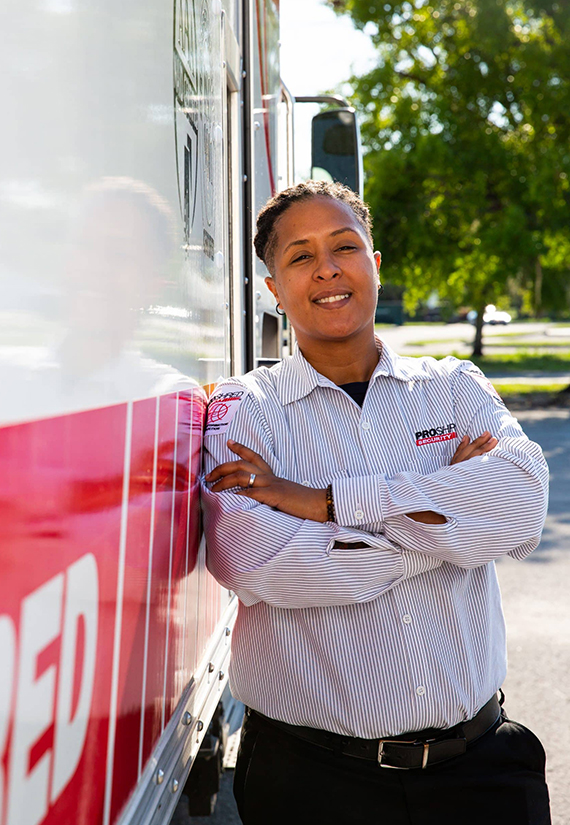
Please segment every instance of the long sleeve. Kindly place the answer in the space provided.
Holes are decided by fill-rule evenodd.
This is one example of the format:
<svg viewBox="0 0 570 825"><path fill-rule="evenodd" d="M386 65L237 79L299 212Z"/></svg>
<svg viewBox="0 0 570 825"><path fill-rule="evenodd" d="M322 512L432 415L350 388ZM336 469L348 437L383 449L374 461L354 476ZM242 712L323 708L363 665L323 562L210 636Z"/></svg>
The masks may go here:
<svg viewBox="0 0 570 825"><path fill-rule="evenodd" d="M208 553L208 567L217 580L235 592L247 607L261 600L282 609L350 604L374 599L404 579L440 566L441 560L413 551L406 551L380 533L376 535L354 528L296 518L229 491L214 493L203 483L202 496ZM205 473L221 463L236 459L226 444L228 438L234 439L256 451L272 468L277 475L285 476L274 453L271 432L259 403L252 392L246 392L229 426L205 436ZM347 543L366 542L366 547L334 548L335 541Z"/></svg>
<svg viewBox="0 0 570 825"><path fill-rule="evenodd" d="M333 485L337 519L341 525L366 527L367 523L383 522L385 537L405 548L417 550L462 567L476 567L507 553L521 560L538 545L545 518L548 494L548 469L539 445L530 441L478 370L468 363L459 370L454 388L457 436L468 435L472 440L487 430L499 439L497 447L487 454L430 473L404 472L388 477L381 475L336 480ZM434 510L447 518L445 525L427 525L413 521L405 513Z"/></svg>
<svg viewBox="0 0 570 825"><path fill-rule="evenodd" d="M505 552L523 556L539 536L545 500L546 469L539 449L525 438L516 421L490 393L481 374L461 375L472 368L454 359L406 358L378 342L379 359L361 406L333 381L316 371L299 349L270 368L260 367L241 377L226 380L212 396L204 440L206 470L236 457L226 448L229 436L259 453L280 477L320 490L332 482L339 525L299 520L230 491L215 494L204 484L204 508L208 566L214 575L240 597L230 668L232 694L246 705L284 722L370 739L430 728L449 728L474 715L503 682L506 670L505 632L495 565L484 561ZM462 434L479 435L486 427L502 440L490 456L448 468ZM430 526L414 523L405 513L427 509L443 511L449 524Z"/></svg>

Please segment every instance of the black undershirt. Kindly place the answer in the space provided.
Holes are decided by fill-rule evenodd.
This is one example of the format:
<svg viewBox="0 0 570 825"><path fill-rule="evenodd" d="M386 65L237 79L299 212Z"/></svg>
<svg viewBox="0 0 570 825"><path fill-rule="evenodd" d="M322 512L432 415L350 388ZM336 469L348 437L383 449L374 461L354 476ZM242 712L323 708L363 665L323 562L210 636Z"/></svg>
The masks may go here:
<svg viewBox="0 0 570 825"><path fill-rule="evenodd" d="M369 385L368 380L363 382L353 382L339 385L342 390L344 390L361 408Z"/></svg>

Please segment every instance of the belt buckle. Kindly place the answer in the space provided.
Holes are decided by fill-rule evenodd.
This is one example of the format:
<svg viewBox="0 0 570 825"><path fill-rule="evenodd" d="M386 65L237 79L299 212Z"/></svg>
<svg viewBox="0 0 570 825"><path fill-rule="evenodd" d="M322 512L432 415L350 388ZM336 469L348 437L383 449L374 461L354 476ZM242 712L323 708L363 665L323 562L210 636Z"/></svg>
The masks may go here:
<svg viewBox="0 0 570 825"><path fill-rule="evenodd" d="M399 770L410 770L412 769L404 766L395 766L387 764L383 762L384 752L384 745L387 744L422 745L423 747L421 768L423 769L427 767L430 743L428 742L419 742L416 740L396 740L382 739L379 741L378 756L378 763L380 767Z"/></svg>

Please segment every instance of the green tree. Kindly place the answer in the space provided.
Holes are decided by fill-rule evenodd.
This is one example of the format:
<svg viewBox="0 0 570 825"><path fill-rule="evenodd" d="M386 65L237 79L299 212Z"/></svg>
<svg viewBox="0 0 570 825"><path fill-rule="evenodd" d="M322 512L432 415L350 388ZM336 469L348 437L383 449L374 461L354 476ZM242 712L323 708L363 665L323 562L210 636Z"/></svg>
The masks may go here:
<svg viewBox="0 0 570 825"><path fill-rule="evenodd" d="M357 26L369 32L378 51L378 65L364 76L351 79L355 104L361 111L367 185L364 193L373 210L378 243L385 255L384 276L405 286L407 307L412 308L434 290L455 305L469 304L477 308L480 322L485 304L497 301L511 278L533 290L535 311L570 301L567 285L570 268L570 8L564 0L461 0L332 0L336 12L350 15ZM477 325L474 354L482 354L481 323Z"/></svg>

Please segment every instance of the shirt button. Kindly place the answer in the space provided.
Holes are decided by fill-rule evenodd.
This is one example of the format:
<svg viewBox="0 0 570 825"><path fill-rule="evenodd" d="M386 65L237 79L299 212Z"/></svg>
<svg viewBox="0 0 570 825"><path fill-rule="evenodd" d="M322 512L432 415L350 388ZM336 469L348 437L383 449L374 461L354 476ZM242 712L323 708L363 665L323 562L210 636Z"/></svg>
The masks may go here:
<svg viewBox="0 0 570 825"><path fill-rule="evenodd" d="M404 615L403 615L402 619L404 623L409 624L412 622L412 619L411 615L407 614L406 614Z"/></svg>
<svg viewBox="0 0 570 825"><path fill-rule="evenodd" d="M368 430L372 427L371 426L370 422L365 420L361 424L362 429L364 430Z"/></svg>
<svg viewBox="0 0 570 825"><path fill-rule="evenodd" d="M416 690L417 695L422 696L425 694L426 690L424 686L421 685L417 687Z"/></svg>
<svg viewBox="0 0 570 825"><path fill-rule="evenodd" d="M364 513L361 509L357 509L355 512L355 518L359 520L363 519L364 517Z"/></svg>
<svg viewBox="0 0 570 825"><path fill-rule="evenodd" d="M301 482L302 485L308 487L310 486L310 482L306 480L305 480Z"/></svg>

